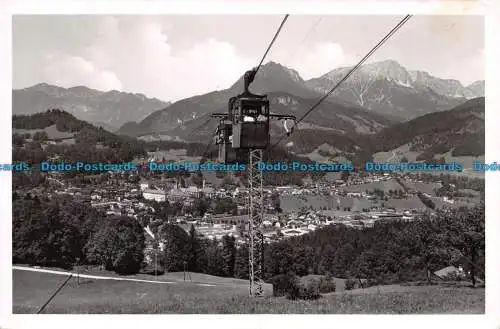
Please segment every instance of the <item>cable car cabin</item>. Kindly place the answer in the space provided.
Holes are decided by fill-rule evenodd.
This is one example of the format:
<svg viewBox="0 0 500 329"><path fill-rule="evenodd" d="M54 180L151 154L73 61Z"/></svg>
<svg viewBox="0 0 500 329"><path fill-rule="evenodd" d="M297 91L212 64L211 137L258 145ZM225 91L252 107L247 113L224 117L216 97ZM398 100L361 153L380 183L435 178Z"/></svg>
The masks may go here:
<svg viewBox="0 0 500 329"><path fill-rule="evenodd" d="M232 130L233 126L230 121L225 120L220 122L216 132L216 143L218 146L218 161L222 163L229 164L237 163L244 164L248 163L248 152L245 150L232 148Z"/></svg>
<svg viewBox="0 0 500 329"><path fill-rule="evenodd" d="M229 106L229 112L232 123L232 146L234 150L243 149L265 149L269 142L269 101L266 95L243 94L239 96L231 98Z"/></svg>

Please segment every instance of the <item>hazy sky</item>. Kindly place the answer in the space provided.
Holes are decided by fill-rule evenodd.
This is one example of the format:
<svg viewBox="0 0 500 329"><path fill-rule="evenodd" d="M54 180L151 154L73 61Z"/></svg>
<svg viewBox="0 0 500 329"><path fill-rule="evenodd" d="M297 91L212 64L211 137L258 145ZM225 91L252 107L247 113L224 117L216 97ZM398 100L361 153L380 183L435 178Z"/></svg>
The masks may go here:
<svg viewBox="0 0 500 329"><path fill-rule="evenodd" d="M174 100L228 87L247 70L257 64L284 16L269 15L251 16L226 15L222 16L44 16L13 16L13 87L17 89L44 82L66 87L82 85L105 91L113 89L139 93L165 100ZM484 21L482 16L414 16L381 48L374 54L370 61L394 59L409 69L424 70L439 77L457 79L466 84L484 78ZM320 76L337 67L356 64L402 17L398 16L295 16L291 15L265 61L275 61L297 70L304 79Z"/></svg>

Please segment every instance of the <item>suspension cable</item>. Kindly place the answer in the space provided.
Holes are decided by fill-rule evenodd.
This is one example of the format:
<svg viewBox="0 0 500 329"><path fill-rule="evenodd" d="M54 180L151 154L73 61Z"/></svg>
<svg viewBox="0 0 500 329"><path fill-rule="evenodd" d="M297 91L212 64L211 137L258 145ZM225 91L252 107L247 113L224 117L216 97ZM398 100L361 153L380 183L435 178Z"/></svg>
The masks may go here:
<svg viewBox="0 0 500 329"><path fill-rule="evenodd" d="M46 307L61 290L69 281L73 276L72 272L68 277L56 290L49 298L41 307L37 312L37 314L41 314L44 310Z"/></svg>
<svg viewBox="0 0 500 329"><path fill-rule="evenodd" d="M257 73L261 66L264 60L271 48L278 36L282 28L287 20L289 16L289 14L286 14L281 23L278 29L269 45L262 58L260 62L255 70L255 74Z"/></svg>
<svg viewBox="0 0 500 329"><path fill-rule="evenodd" d="M217 134L217 132L214 132L210 137L208 141L205 145L205 150L200 159L200 163L202 163L204 159L207 160L206 158L209 154L211 149L214 138Z"/></svg>
<svg viewBox="0 0 500 329"><path fill-rule="evenodd" d="M359 62L326 94L315 103L301 118L296 121L295 126L299 123L308 115L315 109L328 97L346 80L378 49L408 21L413 15L406 15L390 32L369 51ZM286 136L286 133L270 148L272 149L278 145Z"/></svg>
<svg viewBox="0 0 500 329"><path fill-rule="evenodd" d="M196 131L200 130L200 129L205 127L211 120L213 118L209 117L207 119L195 128L192 130L196 132Z"/></svg>
<svg viewBox="0 0 500 329"><path fill-rule="evenodd" d="M263 62L274 43L282 29L290 14L286 14L281 23L273 38L267 48L263 56L255 70L255 74L256 74L262 65ZM206 143L205 151L202 156L203 157L200 159L200 163L204 159L209 152L209 150L215 136L215 132L210 138L207 144ZM209 122L211 118L210 118L206 122L199 126L203 126Z"/></svg>
<svg viewBox="0 0 500 329"><path fill-rule="evenodd" d="M297 54L300 48L310 36L323 19L323 17L319 17L319 18L309 30L305 36L301 41L295 50L286 62L287 62L291 63Z"/></svg>

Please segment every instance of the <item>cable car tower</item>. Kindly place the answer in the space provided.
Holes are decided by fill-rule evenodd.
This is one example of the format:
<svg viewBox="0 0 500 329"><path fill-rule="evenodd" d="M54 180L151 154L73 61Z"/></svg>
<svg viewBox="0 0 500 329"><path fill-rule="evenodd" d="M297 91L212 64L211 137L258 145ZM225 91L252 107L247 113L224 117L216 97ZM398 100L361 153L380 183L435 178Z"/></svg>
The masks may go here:
<svg viewBox="0 0 500 329"><path fill-rule="evenodd" d="M263 217L263 172L259 170L258 164L263 158L263 149L269 150L278 145L285 137L293 132L293 128L314 110L328 97L382 45L413 16L407 15L374 47L326 94L297 120L293 115L270 114L269 109L269 101L266 95L254 95L248 89L268 52L289 15L286 15L258 66L252 70L246 72L244 76L244 93L229 99L228 113L215 113L211 117L218 117L220 121L217 130L216 142L219 146L219 160L224 163L244 162L244 158L248 158L249 202L249 260L250 296L261 296L263 291L262 282L262 274L263 236L261 228ZM289 130L285 122L286 133L270 148L270 135L269 126L270 118L275 118L279 120L293 120L293 124Z"/></svg>
<svg viewBox="0 0 500 329"><path fill-rule="evenodd" d="M219 148L219 161L228 164L237 162L247 164L248 172L249 194L248 243L249 251L249 268L250 296L261 296L263 292L262 282L263 268L263 246L264 242L262 230L262 225L264 212L263 201L263 173L258 167L258 163L263 160L263 150L268 148L270 144L270 119L287 120L296 120L295 116L291 115L275 114L270 113L268 95L259 95L249 92L249 86L253 81L258 69L254 68L244 74L244 90L242 94L230 98L227 113L215 113L211 116L220 119L216 132L215 141ZM286 121L285 128L288 134L292 132L286 128Z"/></svg>

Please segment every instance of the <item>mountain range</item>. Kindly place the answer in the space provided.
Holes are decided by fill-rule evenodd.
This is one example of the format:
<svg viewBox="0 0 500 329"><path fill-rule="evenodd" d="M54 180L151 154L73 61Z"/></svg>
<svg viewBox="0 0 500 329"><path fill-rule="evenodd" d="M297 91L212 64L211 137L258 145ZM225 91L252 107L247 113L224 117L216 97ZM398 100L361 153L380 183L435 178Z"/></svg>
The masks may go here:
<svg viewBox="0 0 500 329"><path fill-rule="evenodd" d="M310 118L319 121L328 120L339 121L338 125L329 129L322 128L317 124L311 123L297 130L281 144L287 151L280 147L271 149L269 154L278 160L288 159L297 156L315 161L351 161L356 165L392 153L391 160L397 155L407 155L414 160L432 161L437 156L441 157L449 151L451 156L480 156L485 154L485 97L480 97L469 100L450 110L431 113L402 123L387 124L385 128L378 126L379 122L386 123L385 119L374 114L370 117L362 116L365 126L361 127L351 124L353 122L337 120L345 116L345 111L350 111L354 117L358 115L364 110L333 105L335 110L324 113L324 109L333 106L326 101ZM187 122L188 130L197 133L191 136L185 135L188 140L198 140L205 137L205 143L167 142L144 143L132 137L115 135L76 118L69 113L55 109L31 115L13 115L13 145L17 145L26 133L34 134L43 130L51 140L72 138L76 144L53 146L48 153L61 152L75 161L90 159L97 161L111 160L118 161L124 157L130 159L136 155L143 155L146 150L187 148L193 154L206 154L209 149L212 158L216 153L213 145L206 145L206 137L213 132L208 125L192 127L196 119ZM280 93L268 94L279 102L274 104L274 108L286 110L310 105L311 99L303 99ZM31 152L28 148L17 147L13 153L15 158L20 159L28 154L34 162L40 154ZM279 133L277 124L271 128L273 143ZM97 147L100 142L101 150Z"/></svg>
<svg viewBox="0 0 500 329"><path fill-rule="evenodd" d="M316 128L330 130L339 126L346 127L343 123L347 122L358 127L358 132L374 133L393 122L407 121L425 114L451 109L471 98L484 96L484 81L479 81L464 88L458 80L440 79L422 71L408 71L397 62L388 60L365 65L339 88L322 106L322 111L329 114L321 120L315 119L315 111L304 120L305 125L314 124ZM125 124L118 132L134 136L153 134L167 138L192 139L195 135L202 140L208 136L201 131L192 130L207 120L209 113L227 111L227 100L243 90L243 78L241 77L230 88L181 100L160 111L155 112L141 122ZM272 106L272 111L285 111L278 106L284 102L280 98L286 97L291 105L286 111L296 113L303 113L328 91L349 71L349 67L336 69L316 79L305 80L294 70L270 61L261 68L250 88L254 93L268 93ZM365 118L377 122L370 128L366 128ZM343 110L338 109L357 109L361 111ZM216 124L211 124L210 129Z"/></svg>
<svg viewBox="0 0 500 329"><path fill-rule="evenodd" d="M58 108L72 114L79 119L89 122L95 125L100 126L110 131L116 130L128 121L141 121L157 110L167 107L169 103L153 98L149 98L142 94L136 94L120 92L115 90L107 92L100 91L88 88L84 86L78 86L70 88L63 88L45 83L41 83L31 87L12 91L12 111L14 115L31 114L43 112L52 108Z"/></svg>
<svg viewBox="0 0 500 329"><path fill-rule="evenodd" d="M484 96L484 81L477 81L468 86L464 87L458 80L437 78L424 71L412 71L408 70L392 59L379 62L372 63L362 66L356 71L333 93L332 97L339 98L375 112L404 121L432 112L446 110L458 105L471 98ZM343 67L331 71L318 78L309 80L306 83L310 88L321 93L325 93L332 89L353 67Z"/></svg>
<svg viewBox="0 0 500 329"><path fill-rule="evenodd" d="M334 93L304 120L298 128L321 131L350 138L357 138L356 134L374 134L395 123L407 121L426 114L452 109L471 98L484 96L484 81L479 81L464 87L459 81L435 77L426 72L408 70L395 61L387 60L367 64L363 66L340 86ZM180 100L171 104L139 94L124 93L115 91L103 92L83 87L64 88L43 84L20 90L13 90L13 114L29 114L56 107L65 110L79 118L110 130L120 126L116 133L137 137L173 139L193 141L206 141L213 131L217 122L209 121L209 114L215 112L226 112L228 99L243 92L243 75L230 88ZM305 80L294 70L272 61L262 66L250 88L253 93L267 93L271 103L271 112L292 113L299 116L311 107L349 71L349 67L337 68L318 78ZM282 127L274 124L272 134L281 133Z"/></svg>

